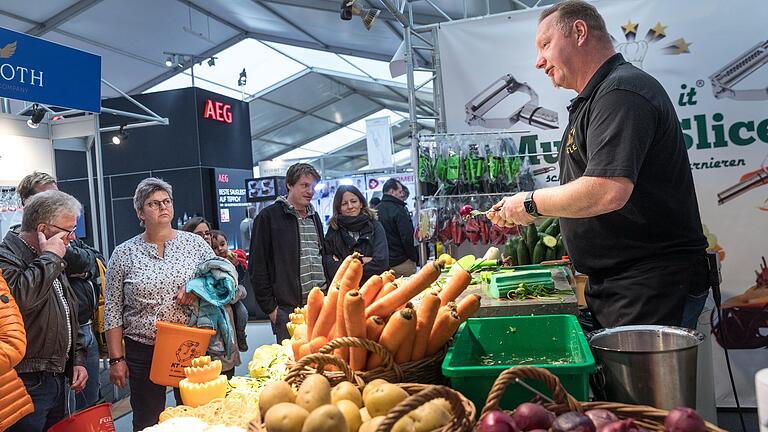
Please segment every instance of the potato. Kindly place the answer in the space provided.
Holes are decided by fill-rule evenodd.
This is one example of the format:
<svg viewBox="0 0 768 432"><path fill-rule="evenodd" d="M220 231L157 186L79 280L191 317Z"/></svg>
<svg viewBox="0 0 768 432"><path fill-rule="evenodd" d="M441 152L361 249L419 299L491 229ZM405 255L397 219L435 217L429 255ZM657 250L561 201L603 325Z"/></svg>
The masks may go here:
<svg viewBox="0 0 768 432"><path fill-rule="evenodd" d="M404 416L396 422L394 426L392 427L391 432L415 432L415 422L409 416Z"/></svg>
<svg viewBox="0 0 768 432"><path fill-rule="evenodd" d="M363 390L362 395L363 400L365 400L367 394L379 386L383 384L389 384L387 380L381 379L376 379L368 383L367 383Z"/></svg>
<svg viewBox="0 0 768 432"><path fill-rule="evenodd" d="M362 424L358 431L359 432L376 432L376 431L385 418L385 416L378 416Z"/></svg>
<svg viewBox="0 0 768 432"><path fill-rule="evenodd" d="M387 414L390 410L409 396L407 392L399 387L393 384L386 383L376 387L368 393L367 397L364 398L364 403L370 415L374 417Z"/></svg>
<svg viewBox="0 0 768 432"><path fill-rule="evenodd" d="M348 428L348 432L357 432L359 428L362 423L361 415L358 407L353 401L347 400L340 400L334 404L339 408L345 418Z"/></svg>
<svg viewBox="0 0 768 432"><path fill-rule="evenodd" d="M449 411L445 411L443 404L438 400L432 400L419 407L407 415L414 421L414 428L415 432L428 432L442 427L449 422L452 416Z"/></svg>
<svg viewBox="0 0 768 432"><path fill-rule="evenodd" d="M259 408L262 418L266 415L266 413L271 407L280 403L287 402L294 403L296 396L290 385L284 381L278 381L267 384L259 395Z"/></svg>
<svg viewBox="0 0 768 432"><path fill-rule="evenodd" d="M310 413L303 425L302 432L342 432L348 430L346 420L340 409L334 405L327 404L319 407Z"/></svg>
<svg viewBox="0 0 768 432"><path fill-rule="evenodd" d="M345 381L340 383L331 390L331 402L334 404L341 400L349 400L356 404L358 408L362 407L362 397L360 392L356 386L350 382Z"/></svg>
<svg viewBox="0 0 768 432"><path fill-rule="evenodd" d="M295 403L310 412L323 405L330 404L331 400L330 393L330 384L325 376L318 374L312 374L307 377L301 385L297 393Z"/></svg>
<svg viewBox="0 0 768 432"><path fill-rule="evenodd" d="M359 411L361 418L362 422L364 423L368 421L372 418L369 413L367 409L368 408L363 407L359 409Z"/></svg>
<svg viewBox="0 0 768 432"><path fill-rule="evenodd" d="M310 414L304 409L293 403L283 402L272 406L267 412L264 420L266 428L269 432L301 432L304 424Z"/></svg>

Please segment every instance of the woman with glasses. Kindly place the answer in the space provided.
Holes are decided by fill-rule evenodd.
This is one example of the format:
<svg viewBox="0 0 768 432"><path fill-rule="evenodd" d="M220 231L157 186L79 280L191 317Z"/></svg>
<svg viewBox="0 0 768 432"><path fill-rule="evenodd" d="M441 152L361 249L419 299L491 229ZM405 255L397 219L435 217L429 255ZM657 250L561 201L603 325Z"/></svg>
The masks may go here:
<svg viewBox="0 0 768 432"><path fill-rule="evenodd" d="M134 206L144 232L117 246L110 260L106 275L105 324L109 352L110 381L121 388L130 383L131 393L130 403L133 410L133 429L137 431L158 423L159 414L165 409L166 388L151 382L149 377L156 335L155 321L163 321L187 324L189 307L195 296L185 292L186 283L194 277L198 264L215 256L209 243L199 236L188 232L176 230L171 226L174 216L172 186L160 179L148 178L139 182L134 195ZM176 393L178 404L180 399Z"/></svg>
<svg viewBox="0 0 768 432"><path fill-rule="evenodd" d="M196 216L189 219L180 229L184 231L193 233L203 238L207 242L205 243L211 244L211 225L204 217Z"/></svg>

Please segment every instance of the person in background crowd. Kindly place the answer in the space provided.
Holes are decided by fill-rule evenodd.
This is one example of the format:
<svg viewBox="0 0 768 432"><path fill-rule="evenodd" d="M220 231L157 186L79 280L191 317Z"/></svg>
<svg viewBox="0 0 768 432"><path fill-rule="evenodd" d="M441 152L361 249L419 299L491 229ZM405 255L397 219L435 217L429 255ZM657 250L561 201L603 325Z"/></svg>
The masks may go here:
<svg viewBox="0 0 768 432"><path fill-rule="evenodd" d="M307 294L314 287L326 288L327 283L323 266L324 242L321 220L311 203L320 175L310 164L298 163L291 166L286 173L287 197L279 196L275 202L261 211L254 221L248 267L257 303L268 314L278 343L290 337L285 324L289 322L289 313L306 303Z"/></svg>
<svg viewBox="0 0 768 432"><path fill-rule="evenodd" d="M35 408L24 384L19 377L14 367L21 361L25 354L27 345L26 334L21 314L13 296L4 279L0 276L0 431L4 431L23 417L34 412Z"/></svg>
<svg viewBox="0 0 768 432"><path fill-rule="evenodd" d="M615 51L604 21L594 6L582 1L564 1L544 10L540 16L536 40L537 55L536 67L550 77L555 86L574 90L579 93L568 108L570 118L563 137L559 160L561 185L506 197L495 205L501 209L487 216L498 225L531 224L537 215L559 216L565 246L577 270L589 276L586 301L598 327L649 324L695 327L709 290L705 252L707 243L703 233L684 137L672 102L662 86L656 79L629 63Z"/></svg>
<svg viewBox="0 0 768 432"><path fill-rule="evenodd" d="M373 197L369 202L370 209L371 208L375 210L380 203L381 202L381 198L377 197Z"/></svg>
<svg viewBox="0 0 768 432"><path fill-rule="evenodd" d="M387 237L383 227L377 219L375 211L368 206L362 194L355 186L347 185L342 185L337 189L333 202L333 215L329 221L329 228L325 237L325 262L326 278L332 279L344 259L354 252L359 252L363 257L363 274L362 281L367 281L370 276L384 272L389 266L389 255L387 243Z"/></svg>
<svg viewBox="0 0 768 432"><path fill-rule="evenodd" d="M383 185L383 196L381 202L377 208L379 219L386 233L389 250L389 265L397 276L408 276L415 273L418 256L417 248L414 244L414 226L405 207L406 190L400 181L390 177Z"/></svg>
<svg viewBox="0 0 768 432"><path fill-rule="evenodd" d="M240 352L244 352L248 351L246 329L248 318L248 313L247 309L242 301L247 295L250 285L249 278L247 274L245 265L234 251L229 250L228 242L225 232L218 230L211 231L211 244L215 254L230 261L236 269L238 278L238 287L239 295L235 297L239 300L233 302L231 307L234 323L233 328L236 328L236 341Z"/></svg>
<svg viewBox="0 0 768 432"><path fill-rule="evenodd" d="M251 235L253 223L253 221L256 215L256 208L252 206L249 206L246 211L246 216L241 222L239 226L240 233L241 247L247 254L249 252Z"/></svg>
<svg viewBox="0 0 768 432"><path fill-rule="evenodd" d="M89 378L84 390L76 394L75 401L77 410L81 410L96 404L100 397L99 364L99 348L93 329L92 320L99 300L99 275L97 259L105 262L103 255L97 250L78 238L74 237L69 241L64 258L66 265L65 273L77 299L78 309L78 323L84 335L84 344L86 352L86 367ZM17 187L17 191L23 206L32 195L48 190L58 190L56 180L48 174L35 171L22 179ZM20 225L11 228L11 232L19 233Z"/></svg>
<svg viewBox="0 0 768 432"><path fill-rule="evenodd" d="M183 231L190 232L199 236L203 238L207 244L211 245L211 224L204 218L200 216L194 216L187 221L180 229Z"/></svg>
<svg viewBox="0 0 768 432"><path fill-rule="evenodd" d="M68 243L72 240L81 205L74 197L56 190L49 190L32 196L25 204L20 234L9 232L0 245L0 269L19 307L27 336L27 351L16 370L32 400L35 408L34 412L24 417L11 427L9 431L44 431L66 416L65 404L68 392L65 376L71 380L71 389L78 392L85 388L88 377L85 362L84 334L78 324L76 297L64 273L66 266L64 259Z"/></svg>
<svg viewBox="0 0 768 432"><path fill-rule="evenodd" d="M152 383L149 378L156 334L155 321L163 321L187 324L189 319L189 306L195 298L194 294L184 292L187 282L194 277L199 263L215 256L209 244L198 235L173 229L172 224L174 215L172 186L160 179L151 177L143 180L137 186L133 200L135 210L144 232L117 246L112 255L106 274L105 324L110 360L110 382L122 388L129 382L131 391L130 403L133 410L133 427L135 432L157 424L159 415L165 408L166 387ZM176 401L180 404L180 397L176 392Z"/></svg>

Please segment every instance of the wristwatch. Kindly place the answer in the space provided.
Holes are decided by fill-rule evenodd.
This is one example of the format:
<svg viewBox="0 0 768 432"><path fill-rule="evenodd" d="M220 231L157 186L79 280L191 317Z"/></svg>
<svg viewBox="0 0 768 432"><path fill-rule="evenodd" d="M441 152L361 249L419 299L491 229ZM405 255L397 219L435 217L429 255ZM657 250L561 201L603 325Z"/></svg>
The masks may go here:
<svg viewBox="0 0 768 432"><path fill-rule="evenodd" d="M124 356L120 356L118 357L109 359L109 366L112 366L122 361L125 361L125 357Z"/></svg>
<svg viewBox="0 0 768 432"><path fill-rule="evenodd" d="M529 191L524 201L524 205L526 212L530 215L534 217L539 217L540 215L538 212L535 202L533 198L534 191Z"/></svg>

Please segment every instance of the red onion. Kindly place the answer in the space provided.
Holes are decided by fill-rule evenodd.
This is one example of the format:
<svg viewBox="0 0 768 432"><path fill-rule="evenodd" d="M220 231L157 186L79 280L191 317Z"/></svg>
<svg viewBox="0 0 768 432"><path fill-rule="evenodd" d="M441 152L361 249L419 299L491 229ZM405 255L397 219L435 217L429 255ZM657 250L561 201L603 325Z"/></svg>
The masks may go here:
<svg viewBox="0 0 768 432"><path fill-rule="evenodd" d="M695 410L687 407L679 407L670 411L665 420L665 432L706 432L707 429L703 420Z"/></svg>
<svg viewBox="0 0 768 432"><path fill-rule="evenodd" d="M524 431L529 431L535 429L549 429L555 419L555 415L540 405L532 403L523 403L516 408L512 415L513 419L520 429Z"/></svg>
<svg viewBox="0 0 768 432"><path fill-rule="evenodd" d="M477 426L477 432L520 432L520 430L510 415L503 411L495 410L487 413L481 418Z"/></svg>
<svg viewBox="0 0 768 432"><path fill-rule="evenodd" d="M568 412L557 417L551 427L551 432L596 432L595 426L591 419L585 415L577 412Z"/></svg>
<svg viewBox="0 0 768 432"><path fill-rule="evenodd" d="M619 421L618 417L611 412L607 410L603 409L595 409L584 412L584 414L592 420L596 428L599 430L604 426L611 423Z"/></svg>

